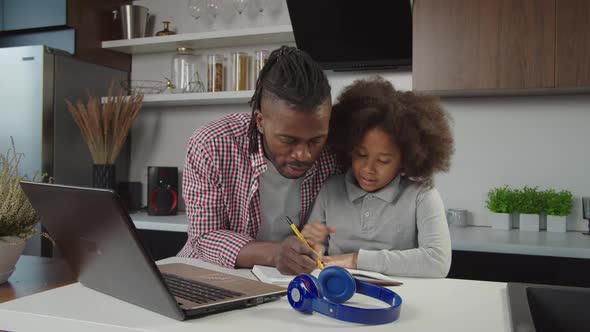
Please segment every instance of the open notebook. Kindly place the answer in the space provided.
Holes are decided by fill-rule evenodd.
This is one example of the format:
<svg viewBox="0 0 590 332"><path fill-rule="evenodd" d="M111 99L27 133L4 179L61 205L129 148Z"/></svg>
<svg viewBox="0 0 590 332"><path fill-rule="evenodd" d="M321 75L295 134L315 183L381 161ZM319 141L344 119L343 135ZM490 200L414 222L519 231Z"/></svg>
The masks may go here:
<svg viewBox="0 0 590 332"><path fill-rule="evenodd" d="M281 285L288 284L296 275L283 275L274 267L258 265L254 265L252 271L253 274L261 281L267 283ZM375 284L378 284L384 286L397 286L403 284L395 280L388 276L375 272L351 269L347 269L354 277L360 280ZM317 269L312 272L312 275L317 277L321 270Z"/></svg>

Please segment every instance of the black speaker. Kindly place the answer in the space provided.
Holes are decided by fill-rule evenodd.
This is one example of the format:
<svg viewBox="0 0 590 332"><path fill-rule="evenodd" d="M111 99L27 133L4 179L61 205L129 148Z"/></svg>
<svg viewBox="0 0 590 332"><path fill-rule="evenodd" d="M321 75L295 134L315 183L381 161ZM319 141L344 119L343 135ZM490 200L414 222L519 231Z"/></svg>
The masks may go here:
<svg viewBox="0 0 590 332"><path fill-rule="evenodd" d="M148 206L148 214L151 215L161 216L168 215L176 215L178 208L178 171L177 167L150 167L148 169L148 190L147 194Z"/></svg>

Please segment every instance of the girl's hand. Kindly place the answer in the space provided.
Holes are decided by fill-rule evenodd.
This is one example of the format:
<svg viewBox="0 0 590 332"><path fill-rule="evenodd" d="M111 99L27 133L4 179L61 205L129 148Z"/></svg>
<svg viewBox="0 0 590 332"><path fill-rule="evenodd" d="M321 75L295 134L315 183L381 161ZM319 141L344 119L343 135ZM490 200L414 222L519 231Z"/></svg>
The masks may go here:
<svg viewBox="0 0 590 332"><path fill-rule="evenodd" d="M301 233L307 241L311 244L323 244L326 240L328 235L335 232L335 227L329 227L322 223L318 221L311 221L304 226Z"/></svg>
<svg viewBox="0 0 590 332"><path fill-rule="evenodd" d="M357 269L357 265L358 253L350 253L348 254L339 255L331 256L323 256L322 260L325 266L336 266L353 269Z"/></svg>

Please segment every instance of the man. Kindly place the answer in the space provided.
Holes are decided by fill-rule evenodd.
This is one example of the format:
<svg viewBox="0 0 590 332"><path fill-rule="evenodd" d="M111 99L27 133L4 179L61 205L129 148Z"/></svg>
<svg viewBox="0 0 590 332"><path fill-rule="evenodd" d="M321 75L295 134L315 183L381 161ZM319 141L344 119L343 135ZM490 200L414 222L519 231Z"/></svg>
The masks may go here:
<svg viewBox="0 0 590 332"><path fill-rule="evenodd" d="M189 140L184 174L183 195L186 203L189 225L187 242L178 255L182 257L200 258L226 267L251 267L256 264L276 266L281 273L290 274L309 272L316 266L317 253L293 236L284 216L288 216L302 227L310 211L316 196L326 179L336 171L335 157L324 147L328 133L331 108L330 86L321 68L307 54L295 48L284 46L272 52L259 75L254 96L251 101L252 114L245 113L228 115L201 128Z"/></svg>

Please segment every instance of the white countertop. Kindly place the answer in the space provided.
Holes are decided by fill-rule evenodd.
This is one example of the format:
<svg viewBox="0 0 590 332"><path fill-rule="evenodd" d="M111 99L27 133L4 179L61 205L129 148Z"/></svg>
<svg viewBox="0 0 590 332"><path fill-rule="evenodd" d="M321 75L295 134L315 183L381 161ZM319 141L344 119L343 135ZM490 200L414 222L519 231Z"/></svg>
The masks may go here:
<svg viewBox="0 0 590 332"><path fill-rule="evenodd" d="M453 250L513 254L578 258L590 259L590 236L577 232L556 233L543 231L538 232L528 231L522 231L518 229L506 230L499 230L488 227L459 227L451 226L450 231Z"/></svg>
<svg viewBox="0 0 590 332"><path fill-rule="evenodd" d="M506 230L499 230L488 227L480 227L474 226L462 227L450 226L450 231L453 250L511 254L580 258L590 259L590 236L584 235L580 232L555 233L543 231L538 232L522 231L518 229ZM136 227L140 229L181 232L186 232L188 226L185 213L180 213L175 216L149 216L145 212L130 214Z"/></svg>
<svg viewBox="0 0 590 332"><path fill-rule="evenodd" d="M164 231L187 232L188 225L185 213L178 213L178 215L172 216L152 216L147 214L147 212L139 212L135 213L131 213L130 216L134 223L137 229L151 230Z"/></svg>
<svg viewBox="0 0 590 332"><path fill-rule="evenodd" d="M341 331L342 327L349 331L363 331L367 330L404 332L443 331L465 332L510 331L508 307L505 283L444 279L397 278L405 283L401 286L393 288L403 299L400 319L390 324L370 327L338 321L319 314L305 315L292 310L285 296L277 301L245 309L233 310L183 322L177 321L91 290L78 284L74 284L0 304L0 330L19 331L61 331L65 330L118 331L129 329L137 331L214 331L218 332L253 331L263 332L310 331ZM254 278L249 269L230 270L199 261L179 258L169 258L159 263L181 262L223 271L250 278ZM349 303L364 303L364 296L355 296ZM112 277L117 278L115 271Z"/></svg>

